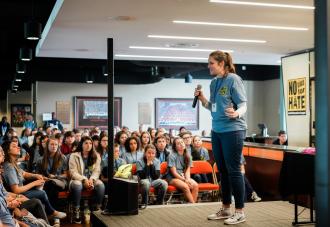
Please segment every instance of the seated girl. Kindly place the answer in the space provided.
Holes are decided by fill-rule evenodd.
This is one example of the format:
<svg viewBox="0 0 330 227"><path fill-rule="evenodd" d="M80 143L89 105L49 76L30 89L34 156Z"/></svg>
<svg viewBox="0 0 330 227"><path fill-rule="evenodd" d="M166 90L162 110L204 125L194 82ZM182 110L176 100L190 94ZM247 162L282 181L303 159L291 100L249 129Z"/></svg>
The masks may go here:
<svg viewBox="0 0 330 227"><path fill-rule="evenodd" d="M44 189L48 196L49 200L54 207L58 208L58 192L63 191L67 188L68 180L67 182L68 174L68 170L66 157L62 154L59 148L58 140L52 135L48 140L46 146L44 150L44 155L38 160L37 165L36 172L50 179L45 182Z"/></svg>
<svg viewBox="0 0 330 227"><path fill-rule="evenodd" d="M72 194L73 199L74 213L74 223L81 223L80 212L81 193L83 189L90 191L94 189L95 203L94 202L96 211L101 208L102 203L104 195L105 187L102 181L99 179L101 170L101 159L99 155L93 148L93 142L91 138L86 136L82 138L77 148L76 152L70 155L69 164L69 170L71 177L70 186L70 190Z"/></svg>
<svg viewBox="0 0 330 227"><path fill-rule="evenodd" d="M135 136L131 137L130 137L126 140L125 145L126 152L123 157L127 164L134 164L139 160L143 158L143 152L140 151L140 141L138 137L133 137Z"/></svg>
<svg viewBox="0 0 330 227"><path fill-rule="evenodd" d="M6 184L10 189L13 193L25 195L28 198L36 198L40 200L44 204L47 215L51 215L55 218L61 219L66 217L66 214L55 210L49 201L48 197L45 191L41 190L42 186L44 185L45 181L42 175L29 173L22 170L17 164L17 157L20 153L19 147L16 142L7 141L2 145L5 155L4 171L3 175ZM24 185L24 180L28 180L31 182Z"/></svg>
<svg viewBox="0 0 330 227"><path fill-rule="evenodd" d="M203 160L204 161L209 161L209 154L207 149L202 146L202 141L200 137L198 136L194 136L192 140L192 146L193 144L192 153L192 160L195 161ZM207 183L208 181L207 175L205 174L195 174L191 177L198 183Z"/></svg>
<svg viewBox="0 0 330 227"><path fill-rule="evenodd" d="M156 153L156 149L153 145L149 144L145 148L143 159L137 161L137 173L139 181L141 187L142 199L142 204L147 205L148 201L149 192L151 185L157 193L157 197L156 204L163 204L166 191L167 191L168 183L160 178L160 164L159 160L155 157Z"/></svg>
<svg viewBox="0 0 330 227"><path fill-rule="evenodd" d="M178 189L182 191L184 195L188 202L193 203L197 202L198 192L198 184L194 180L190 178L190 174L191 160L185 148L185 144L182 138L176 137L173 142L173 152L169 155L168 162L168 167L167 171L166 178L169 184L174 186Z"/></svg>

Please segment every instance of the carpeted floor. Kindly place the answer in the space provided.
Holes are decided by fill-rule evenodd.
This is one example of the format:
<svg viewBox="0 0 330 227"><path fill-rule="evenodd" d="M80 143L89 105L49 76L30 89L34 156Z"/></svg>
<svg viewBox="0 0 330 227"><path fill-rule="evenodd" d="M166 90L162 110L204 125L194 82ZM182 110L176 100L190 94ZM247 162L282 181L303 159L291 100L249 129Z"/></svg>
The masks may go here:
<svg viewBox="0 0 330 227"><path fill-rule="evenodd" d="M198 204L175 205L155 206L149 206L146 210L139 211L139 215L127 216L105 216L99 213L95 213L96 217L100 219L106 226L115 227L163 227L167 226L172 227L182 227L187 226L191 227L195 226L197 227L201 226L205 227L212 226L225 226L222 220L214 221L209 221L206 219L207 215L212 213L218 210L220 206L220 203L202 203ZM294 205L287 202L281 201L275 201L271 202L246 203L245 212L247 216L247 222L236 225L237 226L262 227L287 227L292 226L292 222L294 217ZM299 217L299 221L308 220L309 216L309 209L306 209ZM299 212L303 210L303 208L299 206Z"/></svg>

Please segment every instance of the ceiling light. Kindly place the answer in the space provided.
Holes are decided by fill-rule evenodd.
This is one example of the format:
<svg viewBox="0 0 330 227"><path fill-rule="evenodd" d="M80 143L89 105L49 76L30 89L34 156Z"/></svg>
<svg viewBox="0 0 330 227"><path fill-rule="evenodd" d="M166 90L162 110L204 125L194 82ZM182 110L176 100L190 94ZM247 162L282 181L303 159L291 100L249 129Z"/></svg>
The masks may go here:
<svg viewBox="0 0 330 227"><path fill-rule="evenodd" d="M139 46L129 46L129 48L134 49L138 49L155 50L164 50L181 51L188 51L205 52L211 52L215 50L213 49L205 49L183 48L179 48L163 47L155 47ZM224 52L233 52L233 50L221 50Z"/></svg>
<svg viewBox="0 0 330 227"><path fill-rule="evenodd" d="M92 75L90 75L86 73L86 77L85 75L86 79L86 83L90 83L88 84L94 83L94 76Z"/></svg>
<svg viewBox="0 0 330 227"><path fill-rule="evenodd" d="M24 38L31 40L37 40L41 39L42 28L42 24L38 22L34 21L24 22Z"/></svg>
<svg viewBox="0 0 330 227"><path fill-rule="evenodd" d="M16 72L20 74L24 74L26 71L26 66L23 62L20 62L16 63Z"/></svg>
<svg viewBox="0 0 330 227"><path fill-rule="evenodd" d="M28 48L20 48L19 53L19 59L23 61L28 61L32 60L32 49Z"/></svg>
<svg viewBox="0 0 330 227"><path fill-rule="evenodd" d="M295 27L278 26L264 25L245 24L223 23L210 22L192 21L188 21L174 20L173 23L184 24L203 25L217 26L236 27L252 28L267 29L286 30L305 31L309 30L307 29L309 28Z"/></svg>
<svg viewBox="0 0 330 227"><path fill-rule="evenodd" d="M120 54L116 54L115 57L128 58L149 58L166 59L175 59L192 60L203 60L207 61L208 59L209 58L197 57L186 57L170 56L160 56L144 55L134 55Z"/></svg>
<svg viewBox="0 0 330 227"><path fill-rule="evenodd" d="M195 40L213 41L234 42L239 42L256 43L266 43L266 41L264 40L257 40L239 39L235 39L221 38L203 37L197 37L179 36L175 36L157 35L148 35L149 38L154 38L171 39L178 39Z"/></svg>
<svg viewBox="0 0 330 227"><path fill-rule="evenodd" d="M315 9L315 7L314 6L298 5L280 4L271 3L257 2L241 1L223 0L210 0L210 2L217 3L230 4L245 5L256 6L273 7L287 8L304 9Z"/></svg>
<svg viewBox="0 0 330 227"><path fill-rule="evenodd" d="M104 76L108 76L108 68L107 64L105 65L103 65L102 68L102 73Z"/></svg>

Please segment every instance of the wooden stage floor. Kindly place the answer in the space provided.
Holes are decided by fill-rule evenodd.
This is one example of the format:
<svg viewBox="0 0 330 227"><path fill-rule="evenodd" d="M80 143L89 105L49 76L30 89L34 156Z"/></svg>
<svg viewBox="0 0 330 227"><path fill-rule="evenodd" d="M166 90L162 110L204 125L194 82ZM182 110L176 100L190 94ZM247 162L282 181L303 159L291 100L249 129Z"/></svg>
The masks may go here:
<svg viewBox="0 0 330 227"><path fill-rule="evenodd" d="M192 227L225 226L223 220L209 221L207 220L206 216L218 210L220 206L220 202L214 202L212 203L206 203L174 205L154 206L150 206L143 210L140 210L138 215L126 216L109 216L103 215L99 212L95 212L93 217L100 221L96 224L92 223L92 226L103 227L101 226L120 227L182 227L186 226ZM262 227L287 227L292 226L292 222L294 218L294 205L284 201L274 201L270 202L246 203L245 212L248 220L235 226ZM299 215L299 221L308 221L309 215L309 209L307 209ZM299 212L305 208L299 207ZM309 226L314 226L313 224L309 224Z"/></svg>

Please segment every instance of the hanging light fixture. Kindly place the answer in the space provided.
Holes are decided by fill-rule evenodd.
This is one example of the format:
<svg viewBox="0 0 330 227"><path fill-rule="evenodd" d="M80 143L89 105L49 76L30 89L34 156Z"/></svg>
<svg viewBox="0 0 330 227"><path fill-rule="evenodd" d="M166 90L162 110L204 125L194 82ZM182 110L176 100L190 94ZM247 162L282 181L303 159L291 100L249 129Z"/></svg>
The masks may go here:
<svg viewBox="0 0 330 227"><path fill-rule="evenodd" d="M29 21L24 23L24 38L28 39L29 40L37 40L41 39L42 29L42 24L36 21Z"/></svg>
<svg viewBox="0 0 330 227"><path fill-rule="evenodd" d="M16 63L16 72L20 74L22 74L26 73L26 66L23 62L20 62Z"/></svg>
<svg viewBox="0 0 330 227"><path fill-rule="evenodd" d="M31 61L32 59L32 50L31 48L27 48L23 47L24 48L20 48L19 53L19 59L22 61Z"/></svg>
<svg viewBox="0 0 330 227"><path fill-rule="evenodd" d="M108 68L107 64L105 65L103 65L102 68L102 72L104 76L108 76Z"/></svg>
<svg viewBox="0 0 330 227"><path fill-rule="evenodd" d="M88 84L94 83L94 76L91 74L86 73L86 83L90 83Z"/></svg>
<svg viewBox="0 0 330 227"><path fill-rule="evenodd" d="M21 82L23 78L22 74L15 74L14 77L14 81L17 82Z"/></svg>

